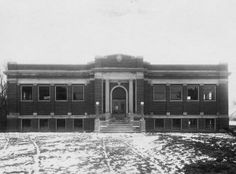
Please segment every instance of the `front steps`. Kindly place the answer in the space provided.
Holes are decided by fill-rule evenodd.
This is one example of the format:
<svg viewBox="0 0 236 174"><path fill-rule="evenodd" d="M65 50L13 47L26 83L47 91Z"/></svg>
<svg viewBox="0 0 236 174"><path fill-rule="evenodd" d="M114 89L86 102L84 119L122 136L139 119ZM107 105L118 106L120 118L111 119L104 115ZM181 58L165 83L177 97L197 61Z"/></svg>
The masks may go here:
<svg viewBox="0 0 236 174"><path fill-rule="evenodd" d="M105 125L101 125L100 128L100 132L105 133L131 133L140 132L140 127L138 126L133 126L133 124L132 123L128 123L124 121L117 121L113 122L109 122Z"/></svg>

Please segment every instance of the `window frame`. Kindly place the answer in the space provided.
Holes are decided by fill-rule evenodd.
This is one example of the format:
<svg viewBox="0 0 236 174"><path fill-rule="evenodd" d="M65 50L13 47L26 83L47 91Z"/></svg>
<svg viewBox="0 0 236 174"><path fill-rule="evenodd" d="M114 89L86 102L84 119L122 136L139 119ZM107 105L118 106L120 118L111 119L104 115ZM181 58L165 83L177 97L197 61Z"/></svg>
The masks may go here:
<svg viewBox="0 0 236 174"><path fill-rule="evenodd" d="M171 129L174 130L182 130L182 119L180 118L172 118L171 121ZM174 128L174 120L179 120L180 122L180 127L176 128L175 126Z"/></svg>
<svg viewBox="0 0 236 174"><path fill-rule="evenodd" d="M39 125L38 126L40 130L43 130L46 129L44 130L49 129L49 119L47 118L40 118L38 123ZM41 120L47 120L47 127L42 127L40 123L41 123Z"/></svg>
<svg viewBox="0 0 236 174"><path fill-rule="evenodd" d="M152 88L152 97L153 101L166 101L166 93L167 95L166 90L166 84L154 84ZM155 97L155 89L154 91L155 87L157 87L158 86L164 86L165 91L164 92L165 99L160 99L162 100L156 99L155 99L154 95Z"/></svg>
<svg viewBox="0 0 236 174"><path fill-rule="evenodd" d="M84 85L85 86L84 84L75 84L77 85L72 85L72 101L74 102L78 102L86 100L85 99L85 92L84 87L85 89ZM76 86L82 86L83 88L83 100L74 100L74 95L73 97L74 91L74 87L78 87Z"/></svg>
<svg viewBox="0 0 236 174"><path fill-rule="evenodd" d="M66 118L57 118L56 121L56 130L60 130L58 131L62 130L66 130L67 129L66 122ZM58 127L58 120L64 120L65 122L64 121L65 124L63 128L62 127Z"/></svg>
<svg viewBox="0 0 236 174"><path fill-rule="evenodd" d="M22 119L21 120L21 128L24 132L24 130L28 130L32 129L32 119L24 118ZM26 122L26 120L30 122L30 126L28 126L26 127L24 123L25 120Z"/></svg>
<svg viewBox="0 0 236 174"><path fill-rule="evenodd" d="M197 130L199 126L199 122L198 118L189 118L188 121L188 129L193 130ZM189 124L190 120L196 120L196 127L191 127L191 124Z"/></svg>
<svg viewBox="0 0 236 174"><path fill-rule="evenodd" d="M202 96L203 102L216 102L217 98L217 85L215 84L204 84L203 87ZM208 100L204 99L204 89L205 91L204 87L207 86L214 86L215 98L214 100Z"/></svg>
<svg viewBox="0 0 236 174"><path fill-rule="evenodd" d="M63 102L68 101L68 86L66 85L55 85L55 101L58 102ZM57 91L57 87L66 87L66 100L57 100L57 94L56 96Z"/></svg>
<svg viewBox="0 0 236 174"><path fill-rule="evenodd" d="M38 101L41 102L50 102L51 100L51 94L50 85L38 85ZM48 100L40 100L40 95L39 88L42 87L48 87L49 89L49 95L50 99Z"/></svg>
<svg viewBox="0 0 236 174"><path fill-rule="evenodd" d="M212 130L216 130L216 119L214 118L206 118L205 121L205 130L211 131ZM208 128L206 122L207 124L207 120L213 120L213 127L212 128Z"/></svg>
<svg viewBox="0 0 236 174"><path fill-rule="evenodd" d="M160 130L165 129L165 119L163 118L155 118L154 123L154 129L156 130ZM156 124L157 119L158 120L163 120L163 127L157 127Z"/></svg>
<svg viewBox="0 0 236 174"><path fill-rule="evenodd" d="M31 84L27 85L21 85L20 89L20 93L21 97L20 95L21 102L33 102L33 85L29 85ZM31 87L32 91L32 99L30 100L23 100L22 95L23 94L22 91L23 87Z"/></svg>
<svg viewBox="0 0 236 174"><path fill-rule="evenodd" d="M78 118L74 118L73 121L73 130L84 130L84 119ZM81 128L75 127L75 120L82 120L82 127Z"/></svg>
<svg viewBox="0 0 236 174"><path fill-rule="evenodd" d="M200 89L198 84L188 84L187 87L187 92L186 101L191 102L196 102L200 101L199 97L200 98L199 92L200 94ZM196 100L190 100L192 99L188 100L188 87L190 86L197 86L198 92L198 99Z"/></svg>
<svg viewBox="0 0 236 174"><path fill-rule="evenodd" d="M181 84L171 84L170 87L170 102L182 102L183 100L183 85ZM172 92L171 86L172 87L173 86L181 86L182 90L181 88L181 100L175 100L171 99L172 94L171 96Z"/></svg>

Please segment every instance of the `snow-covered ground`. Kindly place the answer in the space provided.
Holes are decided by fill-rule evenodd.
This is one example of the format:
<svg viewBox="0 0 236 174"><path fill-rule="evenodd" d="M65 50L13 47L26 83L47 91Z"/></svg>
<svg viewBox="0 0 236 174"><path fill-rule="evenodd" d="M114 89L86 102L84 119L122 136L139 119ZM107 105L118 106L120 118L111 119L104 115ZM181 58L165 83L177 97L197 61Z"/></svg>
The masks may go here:
<svg viewBox="0 0 236 174"><path fill-rule="evenodd" d="M211 146L210 139L216 139L218 143L231 141L236 142L236 138L226 134L182 133L166 133L144 134L107 134L85 133L2 133L0 136L0 173L77 173L164 173L183 173L183 166L194 163L199 160L204 161L215 160L215 157L207 153L205 146Z"/></svg>
<svg viewBox="0 0 236 174"><path fill-rule="evenodd" d="M236 121L229 121L229 125L232 126L236 126Z"/></svg>

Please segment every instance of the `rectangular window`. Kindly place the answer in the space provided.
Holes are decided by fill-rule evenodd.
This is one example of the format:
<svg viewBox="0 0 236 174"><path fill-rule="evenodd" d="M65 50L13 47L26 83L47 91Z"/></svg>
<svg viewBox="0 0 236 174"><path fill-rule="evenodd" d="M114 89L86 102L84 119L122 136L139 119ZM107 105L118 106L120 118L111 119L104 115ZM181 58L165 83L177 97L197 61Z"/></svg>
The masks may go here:
<svg viewBox="0 0 236 174"><path fill-rule="evenodd" d="M32 100L32 86L22 86L21 91L21 97L23 101L27 101Z"/></svg>
<svg viewBox="0 0 236 174"><path fill-rule="evenodd" d="M188 122L188 128L193 129L197 129L197 119L189 119Z"/></svg>
<svg viewBox="0 0 236 174"><path fill-rule="evenodd" d="M57 128L58 130L63 129L61 130L65 129L65 119L57 119Z"/></svg>
<svg viewBox="0 0 236 174"><path fill-rule="evenodd" d="M84 100L84 85L75 85L77 86L72 86L72 91L73 95L71 96L73 96L73 100Z"/></svg>
<svg viewBox="0 0 236 174"><path fill-rule="evenodd" d="M206 119L205 121L206 129L210 130L214 130L215 122L215 120L213 119Z"/></svg>
<svg viewBox="0 0 236 174"><path fill-rule="evenodd" d="M39 94L39 101L49 101L50 99L50 90L49 86L39 86L39 90L38 88Z"/></svg>
<svg viewBox="0 0 236 174"><path fill-rule="evenodd" d="M164 85L154 85L153 88L153 100L156 101L161 101L166 100L166 86Z"/></svg>
<svg viewBox="0 0 236 174"><path fill-rule="evenodd" d="M181 128L181 119L172 119L172 128L175 129L180 130Z"/></svg>
<svg viewBox="0 0 236 174"><path fill-rule="evenodd" d="M155 129L163 129L164 127L164 119L155 119Z"/></svg>
<svg viewBox="0 0 236 174"><path fill-rule="evenodd" d="M49 127L49 120L47 119L40 119L40 129L48 129Z"/></svg>
<svg viewBox="0 0 236 174"><path fill-rule="evenodd" d="M204 85L203 90L203 99L206 101L211 101L214 100L212 101L216 100L216 85Z"/></svg>
<svg viewBox="0 0 236 174"><path fill-rule="evenodd" d="M67 87L65 86L56 86L56 100L59 101L67 100Z"/></svg>
<svg viewBox="0 0 236 174"><path fill-rule="evenodd" d="M182 100L182 85L171 85L170 89L171 91L171 100L177 100L175 101Z"/></svg>
<svg viewBox="0 0 236 174"><path fill-rule="evenodd" d="M199 100L199 86L197 85L188 85L187 88L187 100Z"/></svg>
<svg viewBox="0 0 236 174"><path fill-rule="evenodd" d="M74 129L83 129L83 119L74 119Z"/></svg>
<svg viewBox="0 0 236 174"><path fill-rule="evenodd" d="M22 119L22 129L25 130L29 130L31 127L31 119Z"/></svg>

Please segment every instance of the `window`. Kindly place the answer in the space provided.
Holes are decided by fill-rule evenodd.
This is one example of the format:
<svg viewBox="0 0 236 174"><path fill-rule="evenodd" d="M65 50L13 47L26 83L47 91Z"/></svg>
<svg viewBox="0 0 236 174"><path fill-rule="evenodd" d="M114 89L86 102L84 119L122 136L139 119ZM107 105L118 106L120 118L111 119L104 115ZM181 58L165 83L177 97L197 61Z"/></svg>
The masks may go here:
<svg viewBox="0 0 236 174"><path fill-rule="evenodd" d="M31 119L22 119L22 128L23 130L27 130L31 128Z"/></svg>
<svg viewBox="0 0 236 174"><path fill-rule="evenodd" d="M40 119L40 129L48 129L49 127L49 120L47 119Z"/></svg>
<svg viewBox="0 0 236 174"><path fill-rule="evenodd" d="M84 100L84 86L82 85L78 85L76 86L72 86L73 98L73 100Z"/></svg>
<svg viewBox="0 0 236 174"><path fill-rule="evenodd" d="M82 129L83 127L83 119L74 119L74 129Z"/></svg>
<svg viewBox="0 0 236 174"><path fill-rule="evenodd" d="M197 119L189 119L188 122L188 127L191 129L197 129Z"/></svg>
<svg viewBox="0 0 236 174"><path fill-rule="evenodd" d="M164 127L164 119L155 119L155 129L163 129Z"/></svg>
<svg viewBox="0 0 236 174"><path fill-rule="evenodd" d="M198 98L199 94L199 89L198 85L188 85L187 88L187 100L198 100L199 96Z"/></svg>
<svg viewBox="0 0 236 174"><path fill-rule="evenodd" d="M205 120L206 128L206 129L210 130L214 130L215 122L215 120L213 119L207 119Z"/></svg>
<svg viewBox="0 0 236 174"><path fill-rule="evenodd" d="M153 88L153 100L156 101L166 100L166 86L164 85L154 85Z"/></svg>
<svg viewBox="0 0 236 174"><path fill-rule="evenodd" d="M50 99L50 97L49 86L39 86L39 100L42 101L49 101Z"/></svg>
<svg viewBox="0 0 236 174"><path fill-rule="evenodd" d="M22 100L27 101L32 100L32 86L22 86L22 92L21 90L22 97L21 95L22 99Z"/></svg>
<svg viewBox="0 0 236 174"><path fill-rule="evenodd" d="M57 119L57 129L65 129L65 119Z"/></svg>
<svg viewBox="0 0 236 174"><path fill-rule="evenodd" d="M65 86L56 86L56 100L58 101L63 100L67 100L67 87Z"/></svg>
<svg viewBox="0 0 236 174"><path fill-rule="evenodd" d="M170 87L171 93L171 100L182 100L182 85L171 85L171 89Z"/></svg>
<svg viewBox="0 0 236 174"><path fill-rule="evenodd" d="M204 85L203 92L203 99L207 101L217 100L216 99L216 86L214 85Z"/></svg>
<svg viewBox="0 0 236 174"><path fill-rule="evenodd" d="M172 127L173 129L177 129L180 130L181 128L181 119L173 119L172 122Z"/></svg>

